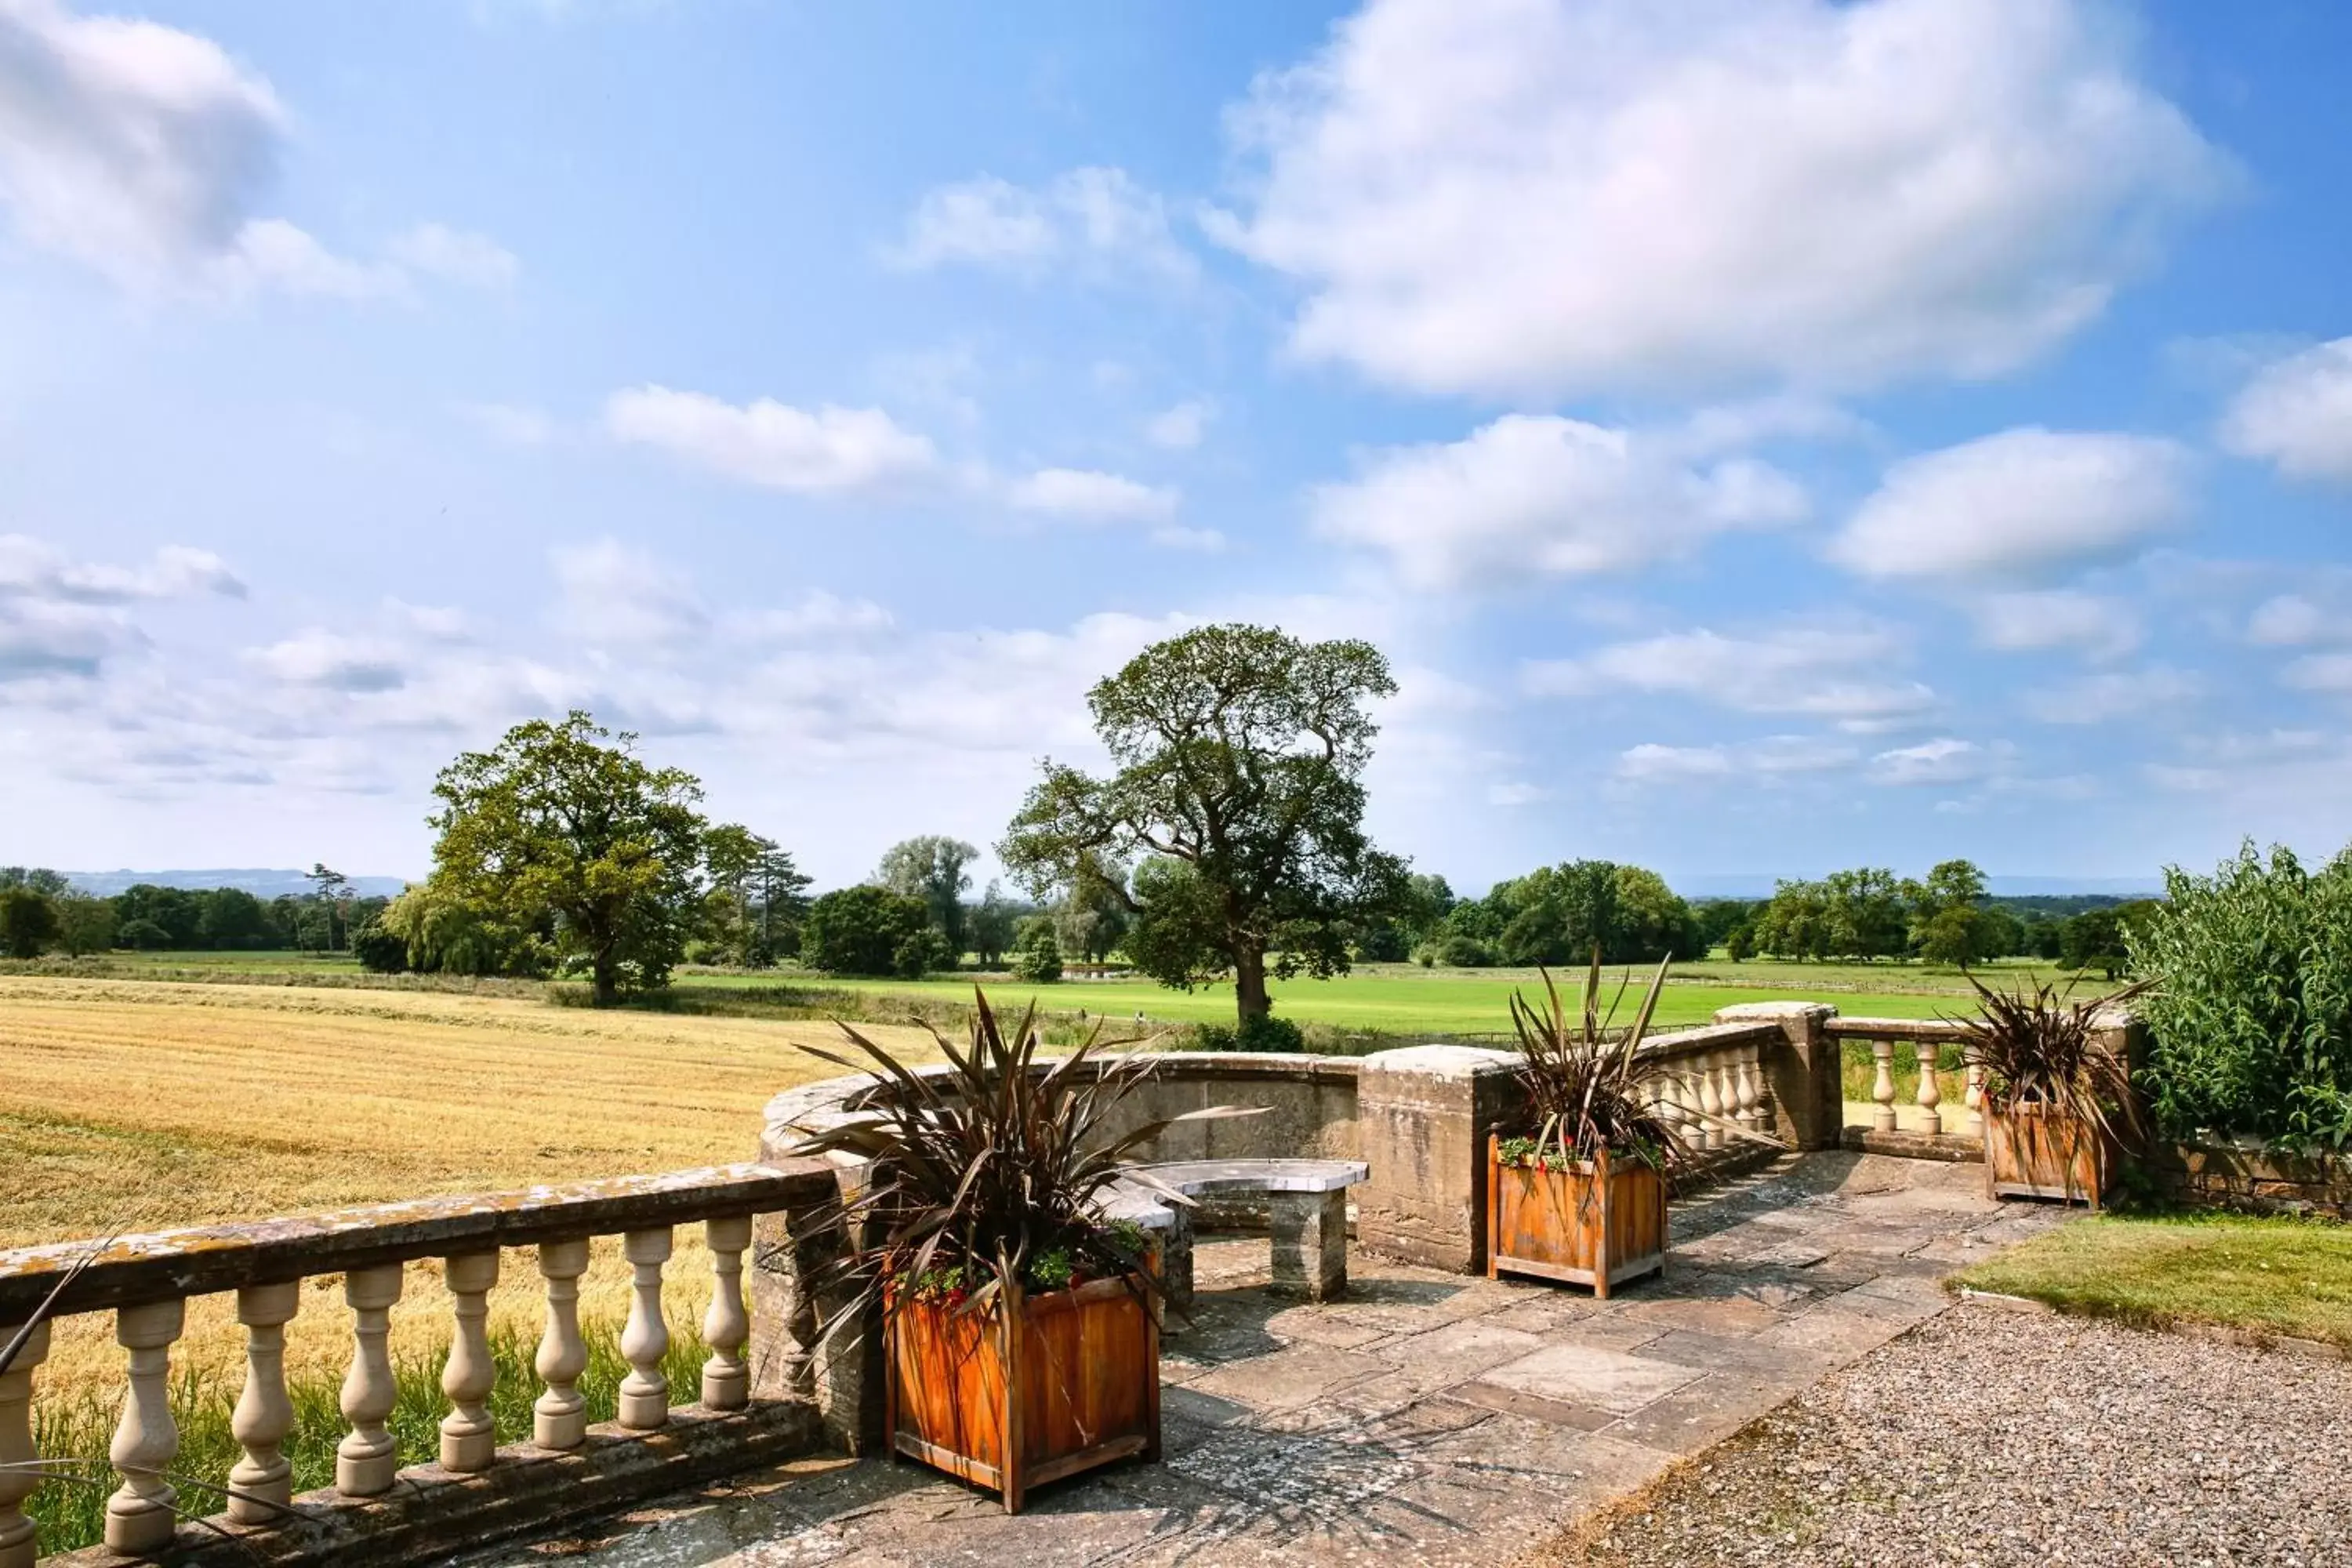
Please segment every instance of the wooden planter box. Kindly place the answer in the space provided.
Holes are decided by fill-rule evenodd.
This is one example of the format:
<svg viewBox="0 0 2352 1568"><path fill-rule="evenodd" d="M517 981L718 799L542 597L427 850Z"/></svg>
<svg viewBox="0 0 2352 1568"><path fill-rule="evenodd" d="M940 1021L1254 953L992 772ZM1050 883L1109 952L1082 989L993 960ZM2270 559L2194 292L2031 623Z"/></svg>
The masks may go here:
<svg viewBox="0 0 2352 1568"><path fill-rule="evenodd" d="M1030 1488L1136 1455L1155 1462L1160 1455L1159 1324L1153 1312L1126 1282L1114 1278L1041 1296L1016 1292L986 1311L958 1317L947 1303L909 1302L889 1314L886 1350L885 1452L907 1456L1000 1493L1007 1514L1018 1512Z"/></svg>
<svg viewBox="0 0 2352 1568"><path fill-rule="evenodd" d="M1602 1300L1618 1284L1663 1270L1667 1244L1667 1210L1664 1183L1657 1172L1638 1163L1612 1165L1605 1154L1591 1165L1559 1172L1505 1164L1499 1154L1499 1138L1490 1134L1487 1156L1488 1277L1508 1272L1587 1285Z"/></svg>
<svg viewBox="0 0 2352 1568"><path fill-rule="evenodd" d="M2110 1137L2075 1117L2048 1114L2040 1102L2021 1101L1998 1110L1989 1103L1984 1109L1987 1189L1992 1196L2021 1196L2084 1202L2094 1210L2103 1208L2105 1195L2113 1190L2122 1154Z"/></svg>

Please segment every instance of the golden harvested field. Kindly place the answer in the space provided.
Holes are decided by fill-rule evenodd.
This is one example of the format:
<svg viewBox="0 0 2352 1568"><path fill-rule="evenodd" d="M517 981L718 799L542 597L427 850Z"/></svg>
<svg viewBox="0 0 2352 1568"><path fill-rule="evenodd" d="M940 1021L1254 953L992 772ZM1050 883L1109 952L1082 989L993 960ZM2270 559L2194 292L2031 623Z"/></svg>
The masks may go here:
<svg viewBox="0 0 2352 1568"><path fill-rule="evenodd" d="M777 1090L838 1071L797 1046L839 1040L829 1024L561 1008L532 1001L449 994L0 977L0 1247L590 1176L659 1171L755 1158L761 1105ZM348 1357L349 1322L336 1279L315 1280L288 1336L294 1370L338 1369ZM100 1371L112 1389L120 1355L103 1315L61 1322L43 1384L55 1391ZM447 1301L432 1265L415 1266L394 1318L396 1351L425 1354L447 1340ZM243 1352L228 1297L191 1303L185 1360L196 1367L226 1367ZM710 1290L698 1227L683 1227L668 1277L671 1310L698 1319ZM626 1270L610 1238L583 1282L583 1314L618 1321L626 1312ZM537 1332L538 1278L527 1254L509 1253L493 1314ZM860 1025L861 1031L919 1061L937 1057L921 1030Z"/></svg>

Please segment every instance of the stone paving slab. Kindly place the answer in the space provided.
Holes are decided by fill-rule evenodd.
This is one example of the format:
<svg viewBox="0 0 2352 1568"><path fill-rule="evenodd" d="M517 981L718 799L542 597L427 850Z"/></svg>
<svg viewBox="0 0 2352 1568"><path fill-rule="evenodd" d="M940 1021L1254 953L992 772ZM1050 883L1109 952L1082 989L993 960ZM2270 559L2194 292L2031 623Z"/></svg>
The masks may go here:
<svg viewBox="0 0 2352 1568"><path fill-rule="evenodd" d="M1008 1520L992 1497L908 1463L813 1459L749 1475L558 1538L478 1555L474 1568L888 1568L899 1564L1237 1565L1395 1562L1484 1568L1585 1510L1626 1494L1948 1306L1936 1279L1949 1268L2063 1221L2060 1210L1990 1203L1976 1167L1834 1152L1793 1157L1677 1205L1668 1269L1602 1303L1573 1287L1466 1278L1356 1255L1347 1299L1308 1307L1270 1294L1265 1240L1202 1240L1196 1258L1197 1315L1165 1338L1163 1463L1116 1467L1036 1491L1022 1515Z"/></svg>

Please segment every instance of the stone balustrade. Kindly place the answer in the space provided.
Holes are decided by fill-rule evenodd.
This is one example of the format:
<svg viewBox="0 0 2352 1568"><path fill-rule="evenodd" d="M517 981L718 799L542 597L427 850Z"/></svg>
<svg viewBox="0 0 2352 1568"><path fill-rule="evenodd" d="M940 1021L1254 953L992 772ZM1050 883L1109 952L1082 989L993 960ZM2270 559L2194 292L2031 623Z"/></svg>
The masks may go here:
<svg viewBox="0 0 2352 1568"><path fill-rule="evenodd" d="M836 1190L832 1170L805 1160L774 1166L748 1164L388 1205L321 1215L0 1251L0 1345L46 1309L49 1319L110 1311L125 1358L125 1393L110 1458L120 1484L105 1506L105 1548L115 1556L223 1552L222 1562L415 1560L439 1543L541 1522L550 1494L575 1507L614 1502L814 1446L815 1426L805 1403L753 1410L743 1276L755 1215L824 1202ZM241 1453L229 1475L226 1510L202 1531L182 1529L171 1360L188 1298L231 1291L247 1338L245 1375L230 1422ZM333 1489L295 1498L284 1444L294 1417L283 1371L284 1336L307 1278L341 1274L353 1348L340 1402L349 1430L337 1449ZM438 1464L401 1470L387 1423L397 1394L386 1338L409 1262L440 1258L455 1319L441 1385L449 1411L440 1424ZM535 1366L541 1382L530 1444L499 1448L488 1408L494 1387L486 1306L509 1249L533 1247L548 1305ZM593 1237L619 1234L633 1279L617 1426L592 1431L576 1383L589 1363L576 1305ZM24 1504L43 1481L27 1414L50 1338L47 1321L33 1328L0 1384L0 1568L32 1568L39 1546ZM670 1343L661 1289L676 1226L702 1225L716 1279L701 1333L709 1351L697 1403L677 1410L662 1367Z"/></svg>
<svg viewBox="0 0 2352 1568"><path fill-rule="evenodd" d="M1840 1016L1827 1020L1826 1032L1841 1047L1848 1042L1866 1043L1874 1060L1873 1120L1864 1143L1888 1152L1931 1152L1931 1148L1900 1149L1887 1140L1901 1131L1894 1071L1898 1045L1913 1047L1920 1069L1913 1100L1917 1112L1910 1136L1931 1141L1948 1138L1963 1141L1968 1148L1981 1149L1983 1135L1984 1068L1975 1051L1977 1030L1967 1024L1948 1020L1916 1020ZM1948 1112L1937 1065L1946 1046L1959 1046L1964 1057L1964 1089L1960 1105Z"/></svg>

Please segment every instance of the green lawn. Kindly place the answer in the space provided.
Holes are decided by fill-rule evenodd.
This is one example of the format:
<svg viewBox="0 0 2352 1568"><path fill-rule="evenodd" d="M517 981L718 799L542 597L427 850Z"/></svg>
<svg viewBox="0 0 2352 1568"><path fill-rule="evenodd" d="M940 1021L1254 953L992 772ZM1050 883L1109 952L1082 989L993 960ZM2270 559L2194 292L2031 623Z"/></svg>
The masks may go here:
<svg viewBox="0 0 2352 1568"><path fill-rule="evenodd" d="M1953 1277L1958 1285L2042 1300L2063 1310L2160 1327L2184 1322L2219 1324L2352 1346L2352 1226L2292 1218L2188 1213L2155 1217L2101 1215L2081 1220L2032 1239Z"/></svg>
<svg viewBox="0 0 2352 1568"><path fill-rule="evenodd" d="M1515 989L1539 997L1542 982L1534 971L1423 970L1411 965L1371 965L1333 981L1297 979L1271 984L1278 1014L1302 1023L1319 1023L1335 1028L1457 1034L1507 1033L1509 1026L1508 998ZM1848 1014L1911 1018L1972 1012L1969 996L1944 988L1876 991L1866 995L1801 983L1832 972L1825 966L1805 965L1803 976L1774 975L1778 984L1712 983L1697 978L1674 977L1662 995L1657 1020L1670 1026L1708 1022L1717 1009L1740 1001L1815 999L1832 1001ZM1224 982L1181 993L1142 980L1068 980L1053 985L1031 985L983 980L994 1003L1020 1005L1034 996L1045 1009L1130 1020L1139 1012L1154 1022L1229 1021L1234 1016L1232 986ZM819 979L697 971L680 976L681 987L752 988L798 983L958 1001L969 998L971 979L883 980ZM1636 973L1619 1008L1621 1023L1634 1012L1645 976ZM1580 985L1580 974L1559 977L1564 988ZM1609 973L1611 993L1622 972ZM1717 966L1696 966L1698 973L1711 974ZM1891 972L1880 969L1874 977L1885 983Z"/></svg>
<svg viewBox="0 0 2352 1568"><path fill-rule="evenodd" d="M1814 999L1831 1002L1846 1014L1921 1019L1974 1011L1969 979L1958 970L1914 963L1838 964L1758 962L1740 963L1717 959L1675 966L1658 1011L1659 1023L1672 1026L1707 1022L1717 1008L1741 1001ZM1542 984L1535 970L1427 970L1410 964L1374 964L1339 979L1277 982L1272 986L1281 1016L1340 1030L1499 1035L1508 1031L1508 997L1515 989L1538 995ZM1230 984L1213 984L1184 994L1142 980L1077 980L1038 987L994 978L983 981L996 1001L1020 1004L1033 995L1049 1011L1160 1022L1231 1021L1234 1006ZM360 978L348 956L292 952L156 952L115 954L100 962L110 973L160 978ZM688 969L677 976L682 994L815 986L957 1001L967 1000L973 979L936 977L921 981L838 979L789 970L752 973ZM2051 966L2010 961L1980 968L1989 984L2002 987L2051 971ZM1636 972L1620 1015L1629 1017L1645 975ZM1580 984L1580 973L1561 974L1563 987ZM2084 994L2105 987L2086 981ZM1612 971L1612 990L1622 971Z"/></svg>

